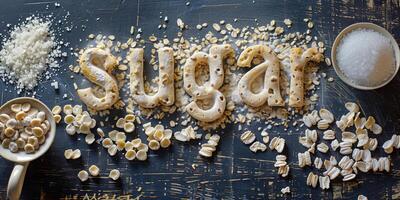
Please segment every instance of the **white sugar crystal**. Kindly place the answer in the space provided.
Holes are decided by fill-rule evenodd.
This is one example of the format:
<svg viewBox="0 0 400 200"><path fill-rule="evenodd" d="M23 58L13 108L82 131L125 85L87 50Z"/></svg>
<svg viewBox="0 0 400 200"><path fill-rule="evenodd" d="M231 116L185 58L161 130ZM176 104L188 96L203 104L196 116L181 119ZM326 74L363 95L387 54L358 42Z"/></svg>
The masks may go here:
<svg viewBox="0 0 400 200"><path fill-rule="evenodd" d="M52 81L51 86L53 86L55 90L58 90L59 89L59 85L57 81L54 82L53 83Z"/></svg>
<svg viewBox="0 0 400 200"><path fill-rule="evenodd" d="M395 68L394 51L389 39L383 35L373 30L367 29L357 29L344 36L344 37L338 46L337 55L338 66L347 77L357 84L365 86L376 86L388 80L394 72Z"/></svg>
<svg viewBox="0 0 400 200"><path fill-rule="evenodd" d="M3 41L0 53L0 75L5 80L9 80L10 83L17 83L18 90L27 89L32 89L38 84L38 79L42 76L49 78L50 74L46 71L48 67L53 68L60 67L54 58L59 57L60 51L59 46L55 40L53 33L50 29L51 23L50 21L41 19L36 17L28 17L26 21L15 27L10 33L9 38Z"/></svg>

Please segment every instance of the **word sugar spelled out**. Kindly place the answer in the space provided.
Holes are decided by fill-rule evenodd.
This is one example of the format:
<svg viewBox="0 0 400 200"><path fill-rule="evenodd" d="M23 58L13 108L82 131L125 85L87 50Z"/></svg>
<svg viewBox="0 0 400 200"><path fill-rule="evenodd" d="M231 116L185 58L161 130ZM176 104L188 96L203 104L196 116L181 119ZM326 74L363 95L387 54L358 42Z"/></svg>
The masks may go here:
<svg viewBox="0 0 400 200"><path fill-rule="evenodd" d="M194 118L203 122L214 122L223 115L227 104L225 95L219 89L223 86L225 73L224 68L224 60L235 56L234 49L228 44L214 45L209 49L209 53L195 52L185 63L183 67L183 81L184 89L192 98L192 102L185 106L185 111ZM281 62L272 49L266 45L256 45L246 48L240 55L236 64L240 67L251 67L253 60L261 57L263 61L244 74L238 82L238 92L241 99L245 104L251 107L259 107L266 104L272 107L280 107L285 106L285 101L282 97L280 85ZM174 75L174 53L171 47L163 47L158 50L159 67L158 88L155 94L147 94L145 90L143 70L144 60L144 49L135 47L128 55L130 70L130 89L133 100L140 106L144 108L153 108L159 106L170 106L174 104L175 100ZM82 99L88 106L97 110L105 110L118 100L114 96L119 94L115 89L115 80L111 75L111 64L106 62L113 56L110 54L101 56L103 50L96 48L90 48L81 57L81 64L87 72L86 77L98 85L104 87L106 96L101 99L91 93L90 88L78 91ZM290 71L289 106L296 108L304 107L304 69L308 62L320 63L324 56L314 47L306 50L299 48L292 48L290 55ZM202 84L198 83L196 79L198 75L196 71L208 66L208 80ZM264 77L261 91L252 91L252 86L260 75ZM85 67L89 65L94 67Z"/></svg>

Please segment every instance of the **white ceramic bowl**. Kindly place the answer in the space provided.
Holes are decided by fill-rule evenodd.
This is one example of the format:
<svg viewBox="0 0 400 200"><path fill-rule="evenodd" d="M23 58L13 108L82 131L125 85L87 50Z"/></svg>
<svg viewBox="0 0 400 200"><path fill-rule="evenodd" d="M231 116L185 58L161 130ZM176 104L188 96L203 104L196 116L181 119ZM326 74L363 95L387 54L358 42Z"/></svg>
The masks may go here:
<svg viewBox="0 0 400 200"><path fill-rule="evenodd" d="M17 103L30 103L32 107L36 108L40 111L44 111L47 119L50 123L51 128L50 129L46 136L46 140L45 140L44 144L40 145L40 148L32 154L28 154L23 151L20 151L16 153L11 152L9 149L4 149L0 144L0 156L10 161L18 163L31 161L39 157L45 153L50 147L54 140L55 136L55 132L56 126L51 110L40 101L36 99L28 97L22 97L13 99L4 104L0 108L0 113L11 113L10 108L11 105Z"/></svg>
<svg viewBox="0 0 400 200"><path fill-rule="evenodd" d="M334 42L332 48L331 52L331 56L332 64L336 73L342 81L351 86L358 89L365 90L371 90L383 87L391 81L396 75L398 71L400 63L400 52L399 47L396 41L390 33L386 29L375 24L371 23L361 22L363 23L356 23L349 26L344 29L339 33ZM352 31L360 28L371 29L383 35L389 39L393 48L394 53L395 57L395 70L391 77L387 80L379 85L371 86L358 85L347 77L340 69L336 60L336 52L337 48L344 36L345 36Z"/></svg>
<svg viewBox="0 0 400 200"><path fill-rule="evenodd" d="M17 153L13 153L8 149L3 148L0 144L0 156L6 159L15 163L14 168L10 176L7 189L7 199L14 200L18 200L20 196L26 172L30 161L37 159L41 156L49 149L53 142L55 137L56 130L56 126L55 121L50 109L44 104L40 101L34 98L26 97L19 97L11 100L4 104L0 108L0 113L11 113L10 108L11 105L17 103L23 104L24 103L30 103L32 107L34 107L41 111L44 111L47 119L50 123L50 129L46 136L44 144L40 145L40 148L32 154L28 154L23 151Z"/></svg>

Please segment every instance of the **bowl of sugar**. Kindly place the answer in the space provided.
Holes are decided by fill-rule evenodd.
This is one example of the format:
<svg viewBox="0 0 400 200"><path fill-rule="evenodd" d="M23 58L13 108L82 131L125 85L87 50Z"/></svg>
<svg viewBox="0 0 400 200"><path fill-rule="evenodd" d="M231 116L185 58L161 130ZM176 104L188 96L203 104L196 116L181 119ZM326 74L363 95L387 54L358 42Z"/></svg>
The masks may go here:
<svg viewBox="0 0 400 200"><path fill-rule="evenodd" d="M339 33L334 42L332 47L331 56L332 63L335 71L341 80L352 87L363 90L373 90L384 86L390 82L396 75L399 68L400 60L400 52L398 44L391 34L385 29L373 23L356 23L347 27Z"/></svg>

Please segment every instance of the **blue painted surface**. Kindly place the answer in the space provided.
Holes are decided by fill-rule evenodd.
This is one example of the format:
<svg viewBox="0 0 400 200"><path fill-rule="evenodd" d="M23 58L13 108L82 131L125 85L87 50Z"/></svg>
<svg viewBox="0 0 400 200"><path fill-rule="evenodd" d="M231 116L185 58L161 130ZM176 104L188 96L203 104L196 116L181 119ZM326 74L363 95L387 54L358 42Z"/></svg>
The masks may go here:
<svg viewBox="0 0 400 200"><path fill-rule="evenodd" d="M356 181L345 184L338 180L331 183L337 189L325 191L310 188L305 185L307 175L310 169L297 169L297 152L305 151L298 142L298 132L289 134L280 128L271 131L272 136L279 135L286 138L287 144L286 152L289 157L291 172L288 178L279 178L272 164L276 154L271 152L254 154L237 138L240 134L236 125L232 124L222 131L222 139L218 148L217 156L211 159L198 158L198 142L184 144L175 142L170 149L151 153L148 162L127 162L121 155L111 159L100 145L87 146L82 136L72 137L65 134L61 125L58 129L56 139L48 153L30 164L21 199L41 199L78 198L109 195L111 197L129 194L131 198L137 197L162 199L177 198L253 199L257 198L330 199L356 199L358 194L363 194L372 199L389 199L393 197L400 198L399 163L397 152L393 154L394 165L391 173L359 175ZM255 17L261 25L275 19L281 24L285 18L293 19L293 30L305 31L303 18L312 18L315 23L314 31L329 47L326 55L330 54L330 47L337 33L346 26L356 22L367 21L375 23L388 29L398 41L400 37L400 10L398 1L300 1L290 0L274 1L249 0L191 1L190 7L185 5L186 1L148 0L131 0L121 1L109 0L82 0L59 1L62 7L56 8L53 1L15 0L2 0L0 8L0 29L3 34L7 32L6 24L16 24L19 19L34 14L45 15L53 13L56 19L62 19L68 11L70 15L66 23L74 27L70 32L63 31L61 38L71 43L69 47L80 48L87 45L79 39L84 39L91 33L115 34L118 40L125 41L130 37L129 30L132 25L141 27L146 38L153 33L157 36L162 36L164 32L157 29L160 12L167 15L170 22L165 34L173 38L177 31L175 21L179 16L192 28L184 34L189 35L204 35L206 31L199 32L194 28L196 24L206 22L210 25L221 20L233 23L233 19L239 19L235 26L255 25ZM384 134L379 136L379 144L390 138L392 133L399 133L399 92L400 81L398 75L390 84L381 89L373 91L360 91L352 89L337 79L332 83L322 82L318 93L321 97L319 105L333 110L336 116L346 113L342 103L349 101L357 101L366 115L373 115L384 128ZM61 63L62 68L55 78L60 84L60 91L56 93L50 85L50 81L43 81L38 87L36 96L50 106L78 102L63 99L62 94L67 93L70 97L75 95L70 72L68 66L75 63L75 57L70 56ZM106 178L94 179L82 184L76 177L77 172L95 163L102 169L103 178L112 168L119 168L123 175L120 181L114 182ZM0 199L6 199L6 186L13 164L0 158ZM0 82L1 104L19 95L9 86ZM68 148L80 148L82 152L82 159L71 161L64 160L63 151ZM292 193L286 196L281 195L280 189L290 185ZM323 71L330 76L336 77L332 68L323 67ZM263 123L254 122L250 128L254 130ZM78 83L83 78L74 74ZM191 168L193 163L199 164L196 169ZM377 151L375 155L383 155L383 151Z"/></svg>

